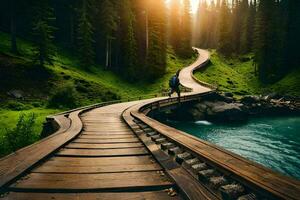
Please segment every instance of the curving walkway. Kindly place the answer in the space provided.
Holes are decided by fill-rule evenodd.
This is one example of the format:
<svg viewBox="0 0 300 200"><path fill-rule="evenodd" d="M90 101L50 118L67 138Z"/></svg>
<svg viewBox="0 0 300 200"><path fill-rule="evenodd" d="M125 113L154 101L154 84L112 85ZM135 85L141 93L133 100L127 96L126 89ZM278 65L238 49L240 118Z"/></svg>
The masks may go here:
<svg viewBox="0 0 300 200"><path fill-rule="evenodd" d="M21 150L16 154L8 156L0 161L1 191L5 191L3 199L122 199L172 199L176 200L182 198L182 194L177 194L173 191L177 186L176 182L171 178L165 174L165 170L155 159L145 145L127 125L122 119L122 113L129 107L142 103L147 103L167 98L164 97L147 100L115 104L97 108L80 115L80 119L82 123L77 122L74 124L78 119L71 120L71 124L62 115L59 119L68 122L65 126L70 128L62 130L51 138ZM184 86L192 88L194 92L204 92L210 90L204 87L200 87L197 83L192 80L190 75L193 69L197 67L202 63L209 59L208 52L202 50L198 50L200 55L196 62L190 66L182 70L180 74L181 82ZM6 172L10 167L11 160L15 162L15 171ZM30 152L36 151L36 149L43 149L42 153L30 155ZM59 141L56 147L54 143L49 143L50 140ZM11 180L14 177L18 177L17 181ZM76 111L76 116L80 114L80 111ZM29 158L23 156L27 154Z"/></svg>
<svg viewBox="0 0 300 200"><path fill-rule="evenodd" d="M221 180L224 175L243 185L246 189L238 193L225 193L225 199L236 199L244 194L243 199L257 199L253 193L268 194L267 199L299 199L300 193L300 185L299 181L287 178L257 164L214 145L196 138L188 134L162 124L146 116L153 109L157 109L177 103L177 98L160 97L151 99L110 105L104 104L72 110L54 117L60 129L53 135L4 158L0 160L0 198L4 199L35 200L45 199L80 200L102 199L106 200L115 199L153 199L157 200L200 199L221 199L220 184L230 188L233 184L226 182L220 183L215 180ZM194 70L207 64L209 60L209 52L199 49L195 49L199 54L197 61L191 65L181 70L180 75L181 84L192 89L191 93L182 95L182 102L186 101L197 100L212 90L207 87L201 85L191 76ZM199 172L212 173L208 180ZM219 187L212 189L210 184L214 184ZM200 171L199 165L205 168Z"/></svg>
<svg viewBox="0 0 300 200"><path fill-rule="evenodd" d="M194 50L198 52L199 56L197 60L194 63L187 67L182 69L180 72L179 78L182 85L188 88L192 89L192 93L202 93L206 92L211 91L211 89L207 87L201 85L194 79L192 73L193 75L194 70L198 69L198 68L203 66L209 59L210 58L210 54L207 50L197 49L199 48L194 48Z"/></svg>

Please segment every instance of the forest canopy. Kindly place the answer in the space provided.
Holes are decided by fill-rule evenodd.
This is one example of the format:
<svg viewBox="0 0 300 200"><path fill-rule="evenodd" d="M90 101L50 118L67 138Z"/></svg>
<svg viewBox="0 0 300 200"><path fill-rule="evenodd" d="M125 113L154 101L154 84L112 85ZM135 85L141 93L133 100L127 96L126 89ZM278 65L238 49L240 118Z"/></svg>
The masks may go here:
<svg viewBox="0 0 300 200"><path fill-rule="evenodd" d="M35 45L35 61L41 65L50 64L57 47L61 47L78 56L82 65L87 71L93 64L100 64L106 69L121 75L130 81L141 80L152 81L165 73L166 67L166 53L168 47L172 47L176 53L183 58L189 58L192 54L192 46L203 48L217 49L219 53L227 57L253 53L254 66L262 83L274 82L280 79L291 70L299 67L300 57L296 48L300 45L300 11L300 1L296 0L154 0L51 0L12 0L1 2L0 13L0 30L11 34L11 52L19 54L16 37L21 37L33 41Z"/></svg>

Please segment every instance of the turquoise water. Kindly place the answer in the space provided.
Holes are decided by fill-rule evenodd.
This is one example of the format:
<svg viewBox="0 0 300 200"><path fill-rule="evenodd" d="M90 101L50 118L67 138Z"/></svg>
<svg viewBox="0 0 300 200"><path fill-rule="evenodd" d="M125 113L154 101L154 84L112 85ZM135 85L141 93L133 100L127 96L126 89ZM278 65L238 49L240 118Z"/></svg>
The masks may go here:
<svg viewBox="0 0 300 200"><path fill-rule="evenodd" d="M300 117L279 117L275 118L251 118L247 124L239 125L217 125L206 121L190 122L184 122L164 121L162 122L178 129L222 147L235 153L261 164L274 170L295 178L300 179Z"/></svg>

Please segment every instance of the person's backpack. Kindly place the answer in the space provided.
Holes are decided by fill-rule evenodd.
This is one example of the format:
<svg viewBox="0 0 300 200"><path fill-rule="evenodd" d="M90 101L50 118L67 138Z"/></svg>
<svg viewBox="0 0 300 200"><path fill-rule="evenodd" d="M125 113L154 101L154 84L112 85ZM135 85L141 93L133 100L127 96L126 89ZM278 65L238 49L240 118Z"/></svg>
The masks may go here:
<svg viewBox="0 0 300 200"><path fill-rule="evenodd" d="M178 83L179 81L177 76L173 76L169 81L169 86L172 88L174 88L178 86Z"/></svg>

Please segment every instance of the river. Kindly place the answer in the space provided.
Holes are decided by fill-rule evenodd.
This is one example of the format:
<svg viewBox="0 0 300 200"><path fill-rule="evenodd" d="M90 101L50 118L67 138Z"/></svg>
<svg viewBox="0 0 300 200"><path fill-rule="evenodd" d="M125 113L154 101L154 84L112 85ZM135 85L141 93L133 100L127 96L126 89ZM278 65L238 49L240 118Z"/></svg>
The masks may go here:
<svg viewBox="0 0 300 200"><path fill-rule="evenodd" d="M160 121L168 125L210 142L249 159L277 171L300 180L300 117L277 117L273 118L267 117L269 118L253 118L248 121L248 123L240 125L226 125L214 124L207 121L187 122L178 122L165 119L161 120Z"/></svg>

